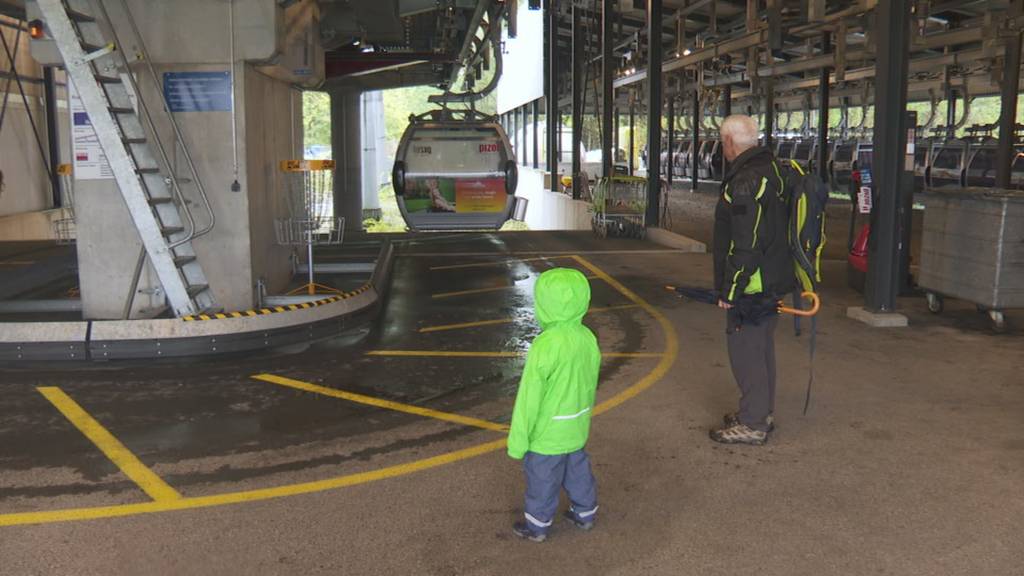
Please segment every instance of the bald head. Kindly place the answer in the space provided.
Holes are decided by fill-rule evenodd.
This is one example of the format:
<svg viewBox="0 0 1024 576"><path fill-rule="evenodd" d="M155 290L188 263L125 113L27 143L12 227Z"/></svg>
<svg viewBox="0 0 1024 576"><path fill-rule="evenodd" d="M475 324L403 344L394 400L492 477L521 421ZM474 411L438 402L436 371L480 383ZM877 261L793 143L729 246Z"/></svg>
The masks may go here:
<svg viewBox="0 0 1024 576"><path fill-rule="evenodd" d="M724 154L727 161L731 162L745 151L758 145L759 128L757 123L752 117L745 115L730 115L721 123L720 132Z"/></svg>

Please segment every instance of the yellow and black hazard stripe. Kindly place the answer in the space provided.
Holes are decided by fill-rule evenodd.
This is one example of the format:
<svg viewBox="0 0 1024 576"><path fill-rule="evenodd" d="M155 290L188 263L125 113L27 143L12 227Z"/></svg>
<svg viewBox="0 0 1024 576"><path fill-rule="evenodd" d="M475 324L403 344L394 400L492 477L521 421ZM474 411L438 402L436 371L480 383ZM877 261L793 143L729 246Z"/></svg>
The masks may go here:
<svg viewBox="0 0 1024 576"><path fill-rule="evenodd" d="M354 297L365 292L371 288L371 284L366 284L351 292L326 297L318 300L296 304L293 304L241 311L192 315L181 317L185 321L200 321L222 319L253 317L277 313L308 309Z"/></svg>

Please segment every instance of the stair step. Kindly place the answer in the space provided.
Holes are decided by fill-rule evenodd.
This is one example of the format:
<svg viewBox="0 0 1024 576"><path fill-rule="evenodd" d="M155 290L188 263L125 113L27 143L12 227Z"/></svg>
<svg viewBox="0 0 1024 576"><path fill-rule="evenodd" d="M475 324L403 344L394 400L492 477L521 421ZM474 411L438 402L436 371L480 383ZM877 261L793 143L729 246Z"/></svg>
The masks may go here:
<svg viewBox="0 0 1024 576"><path fill-rule="evenodd" d="M93 16L73 9L67 9L66 11L70 19L75 22L82 23L86 23L95 22L96 20Z"/></svg>
<svg viewBox="0 0 1024 576"><path fill-rule="evenodd" d="M123 138L122 141L126 144L145 144L147 141L147 139L143 137L137 138Z"/></svg>
<svg viewBox="0 0 1024 576"><path fill-rule="evenodd" d="M102 84L120 84L122 81L120 77L114 76L109 76L97 75L95 77L98 82Z"/></svg>
<svg viewBox="0 0 1024 576"><path fill-rule="evenodd" d="M135 173L142 174L159 174L161 170L157 167L144 167L142 168L137 168Z"/></svg>
<svg viewBox="0 0 1024 576"><path fill-rule="evenodd" d="M193 298L199 294L209 289L209 284L199 284L197 285L191 285L187 287L187 292L190 298Z"/></svg>
<svg viewBox="0 0 1024 576"><path fill-rule="evenodd" d="M179 226L171 226L169 227L161 227L161 232L163 236L167 237L177 233L183 232L185 227Z"/></svg>
<svg viewBox="0 0 1024 576"><path fill-rule="evenodd" d="M148 200L149 204L153 206L161 204L169 204L174 202L174 198L167 196L169 197L150 197Z"/></svg>
<svg viewBox="0 0 1024 576"><path fill-rule="evenodd" d="M98 45L94 44L84 41L79 41L82 48L87 54L99 51L105 49L109 45Z"/></svg>
<svg viewBox="0 0 1024 576"><path fill-rule="evenodd" d="M130 107L116 107L112 106L108 108L112 114L134 114L134 109Z"/></svg>
<svg viewBox="0 0 1024 576"><path fill-rule="evenodd" d="M192 262L196 261L196 256L192 255L187 256L176 256L173 260L176 267L180 268Z"/></svg>

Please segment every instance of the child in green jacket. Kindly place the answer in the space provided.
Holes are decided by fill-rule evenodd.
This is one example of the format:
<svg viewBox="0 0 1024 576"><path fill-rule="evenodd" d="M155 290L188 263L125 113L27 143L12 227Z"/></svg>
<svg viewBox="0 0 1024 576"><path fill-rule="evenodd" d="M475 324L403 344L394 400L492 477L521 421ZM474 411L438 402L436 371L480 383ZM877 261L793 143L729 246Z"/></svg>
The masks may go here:
<svg viewBox="0 0 1024 576"><path fill-rule="evenodd" d="M544 272L538 279L535 289L535 310L542 332L531 345L515 402L508 442L508 455L515 459L522 459L526 477L525 520L515 524L512 529L517 536L539 542L545 541L557 509L561 489L565 488L572 504L564 516L578 528L588 530L593 527L597 508L596 487L588 456L584 449L589 433L591 414L595 398L601 357L595 336L582 322L590 304L590 284L582 273L573 269L557 268Z"/></svg>

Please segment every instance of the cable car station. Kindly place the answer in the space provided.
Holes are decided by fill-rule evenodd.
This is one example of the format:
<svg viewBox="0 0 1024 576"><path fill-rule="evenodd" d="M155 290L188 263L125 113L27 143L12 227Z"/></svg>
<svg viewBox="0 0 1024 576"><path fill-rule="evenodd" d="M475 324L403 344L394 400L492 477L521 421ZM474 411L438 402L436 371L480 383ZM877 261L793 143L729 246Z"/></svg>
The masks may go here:
<svg viewBox="0 0 1024 576"><path fill-rule="evenodd" d="M216 0L0 0L0 574L765 574L1018 574L1024 558L1024 118L1020 101L1024 6L1021 0Z"/></svg>

